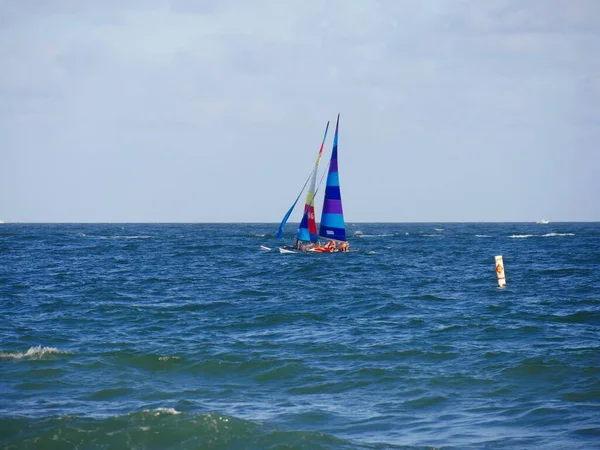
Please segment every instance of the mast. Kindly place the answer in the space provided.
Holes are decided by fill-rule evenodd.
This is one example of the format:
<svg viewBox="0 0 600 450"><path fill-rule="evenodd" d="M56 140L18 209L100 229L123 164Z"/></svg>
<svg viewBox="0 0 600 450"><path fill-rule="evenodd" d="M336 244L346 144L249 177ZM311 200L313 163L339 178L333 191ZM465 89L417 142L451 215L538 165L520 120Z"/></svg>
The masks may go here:
<svg viewBox="0 0 600 450"><path fill-rule="evenodd" d="M338 164L338 137L339 121L340 115L338 114L337 118L332 151L327 180L319 233L319 237L341 241L346 241L346 236L339 179Z"/></svg>

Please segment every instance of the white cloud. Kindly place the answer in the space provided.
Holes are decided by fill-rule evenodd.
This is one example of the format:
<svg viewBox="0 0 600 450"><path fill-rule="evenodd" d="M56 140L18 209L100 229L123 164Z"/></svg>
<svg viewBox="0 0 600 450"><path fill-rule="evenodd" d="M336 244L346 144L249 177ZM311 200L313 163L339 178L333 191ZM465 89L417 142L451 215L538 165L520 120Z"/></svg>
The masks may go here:
<svg viewBox="0 0 600 450"><path fill-rule="evenodd" d="M594 1L391 1L209 1L173 0L89 2L64 1L0 3L0 139L0 151L10 163L0 167L0 206L17 220L89 220L83 203L70 203L65 191L87 180L86 194L101 203L98 220L277 220L311 166L324 122L342 111L342 174L351 220L524 220L538 197L527 195L527 185L533 181L556 194L575 184L578 158L562 182L551 184L563 170L570 146L591 154L598 127L599 73L599 4ZM521 199L502 213L486 207L491 191L485 180L493 175L506 179L508 194ZM563 204L547 206L566 219L599 217L598 205L591 198L574 212ZM184 186L186 201L205 194L201 216L173 201L178 186ZM53 214L50 218L25 184L49 186ZM390 211L375 199L388 196L413 206ZM138 200L148 188L161 206ZM243 215L221 204L247 204ZM460 191L461 197L451 201L439 192ZM550 162L540 167L534 161L550 154ZM155 191L157 177L169 195ZM100 187L108 178L114 188ZM497 163L496 154L504 154L503 163ZM573 191L585 198L580 186Z"/></svg>

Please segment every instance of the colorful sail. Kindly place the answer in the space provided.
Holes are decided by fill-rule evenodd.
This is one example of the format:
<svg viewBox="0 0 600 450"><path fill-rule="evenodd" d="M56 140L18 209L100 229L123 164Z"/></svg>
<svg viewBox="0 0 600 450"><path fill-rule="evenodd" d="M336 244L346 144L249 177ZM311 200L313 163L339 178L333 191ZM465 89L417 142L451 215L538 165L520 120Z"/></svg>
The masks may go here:
<svg viewBox="0 0 600 450"><path fill-rule="evenodd" d="M328 121L315 165L313 170L304 208L304 213L297 231L297 238L302 241L306 241L317 242L318 238L314 209L314 202L316 183L318 168L320 163L329 126L329 121Z"/></svg>
<svg viewBox="0 0 600 450"><path fill-rule="evenodd" d="M312 180L310 189L307 195L307 199L304 211L306 218L306 223L305 227L307 230L307 235L306 239L300 238L300 227L298 231L298 239L307 241L311 239L308 233L314 233L316 236L316 225L314 219L314 207L312 211L312 227L308 226L310 221L308 211L311 209L306 207L314 201L314 197L316 174L320 161L323 150L325 140L329 125L329 121L326 127L325 134L319 152L315 167L306 180L300 192L292 205L283 218L278 228L277 235L278 240L283 238L283 230L289 218L309 181ZM305 217L303 216L301 223L305 221Z"/></svg>
<svg viewBox="0 0 600 450"><path fill-rule="evenodd" d="M283 218L279 226L277 233L277 238L282 240L283 236L283 230L286 223L294 209L304 190L304 189L310 178L310 176L308 177L302 189L298 195L292 206L289 209Z"/></svg>
<svg viewBox="0 0 600 450"><path fill-rule="evenodd" d="M320 237L341 241L346 241L345 225L342 206L338 168L338 159L337 155L338 145L339 114L338 114L335 131L332 152L327 179L326 184L325 196L319 232Z"/></svg>

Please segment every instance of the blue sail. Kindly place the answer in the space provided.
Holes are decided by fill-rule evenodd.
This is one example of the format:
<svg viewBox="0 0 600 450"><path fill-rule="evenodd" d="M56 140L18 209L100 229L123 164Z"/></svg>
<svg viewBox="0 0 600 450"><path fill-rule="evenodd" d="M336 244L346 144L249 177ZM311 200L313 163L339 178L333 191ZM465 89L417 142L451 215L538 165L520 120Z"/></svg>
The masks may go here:
<svg viewBox="0 0 600 450"><path fill-rule="evenodd" d="M305 211L303 215L299 226L297 232L296 236L298 240L303 241L307 241L312 240L312 236L309 231L309 216L310 208L305 207Z"/></svg>
<svg viewBox="0 0 600 450"><path fill-rule="evenodd" d="M326 184L325 196L324 200L319 233L320 237L341 241L346 241L345 225L342 204L339 180L338 163L338 140L339 114L338 114L335 131L332 152Z"/></svg>
<svg viewBox="0 0 600 450"><path fill-rule="evenodd" d="M283 230L288 220L303 192L310 178L310 175L304 186L294 202L283 218L281 223L280 224L277 233L277 238L282 240L283 236Z"/></svg>

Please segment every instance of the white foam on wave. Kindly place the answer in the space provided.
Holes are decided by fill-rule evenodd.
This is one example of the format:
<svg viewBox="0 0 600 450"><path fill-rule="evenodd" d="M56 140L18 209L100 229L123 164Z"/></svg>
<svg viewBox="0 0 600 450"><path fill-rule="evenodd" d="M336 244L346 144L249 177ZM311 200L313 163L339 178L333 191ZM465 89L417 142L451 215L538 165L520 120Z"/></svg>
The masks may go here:
<svg viewBox="0 0 600 450"><path fill-rule="evenodd" d="M420 236L429 237L439 237L443 235L439 234L423 234Z"/></svg>
<svg viewBox="0 0 600 450"><path fill-rule="evenodd" d="M490 236L483 234L476 234L478 235L474 235L479 238L485 238Z"/></svg>
<svg viewBox="0 0 600 450"><path fill-rule="evenodd" d="M142 412L150 413L156 416L163 414L177 415L182 413L172 408L168 408L160 407L153 410L145 410Z"/></svg>
<svg viewBox="0 0 600 450"><path fill-rule="evenodd" d="M182 359L178 356L160 356L159 358L159 362L160 361L177 360Z"/></svg>
<svg viewBox="0 0 600 450"><path fill-rule="evenodd" d="M573 233L559 233L551 232L553 233L549 233L542 235L535 235L531 234L517 235L512 235L508 237L511 238L519 238L524 239L522 238L539 237L558 237L571 236L575 236L575 234Z"/></svg>
<svg viewBox="0 0 600 450"><path fill-rule="evenodd" d="M152 237L153 236L147 235L117 235L113 236L100 236L97 238L102 239L148 239Z"/></svg>
<svg viewBox="0 0 600 450"><path fill-rule="evenodd" d="M36 346L28 349L27 352L0 352L0 358L15 359L29 358L32 359L41 359L45 357L50 355L65 354L71 354L71 352L58 350L57 348L52 347L48 347Z"/></svg>
<svg viewBox="0 0 600 450"><path fill-rule="evenodd" d="M389 234L361 234L360 235L356 235L354 236L362 238L381 237L391 237L395 235Z"/></svg>

